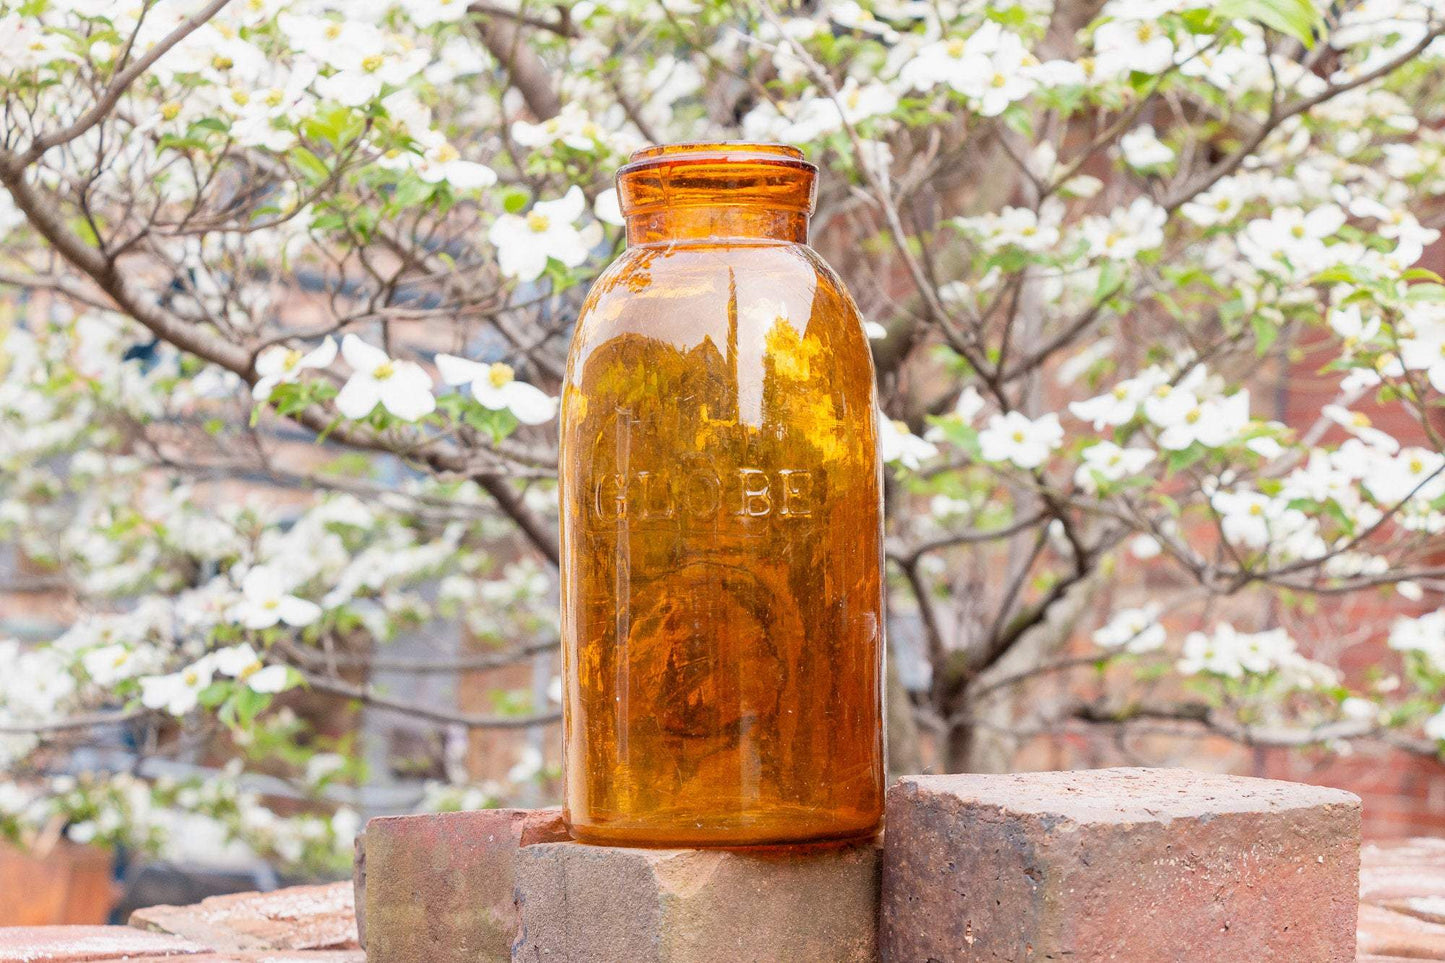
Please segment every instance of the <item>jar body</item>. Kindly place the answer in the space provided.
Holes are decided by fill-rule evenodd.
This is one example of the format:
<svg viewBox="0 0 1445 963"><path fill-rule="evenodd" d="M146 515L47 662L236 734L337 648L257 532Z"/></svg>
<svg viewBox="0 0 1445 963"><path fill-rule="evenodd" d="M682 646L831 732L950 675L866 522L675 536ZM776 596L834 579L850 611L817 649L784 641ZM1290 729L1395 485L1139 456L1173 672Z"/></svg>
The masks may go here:
<svg viewBox="0 0 1445 963"><path fill-rule="evenodd" d="M573 835L586 842L659 846L746 846L858 837L876 832L884 803L881 477L871 356L855 306L832 271L805 245L763 239L632 247L594 285L578 323L563 391L561 455L565 814Z"/></svg>

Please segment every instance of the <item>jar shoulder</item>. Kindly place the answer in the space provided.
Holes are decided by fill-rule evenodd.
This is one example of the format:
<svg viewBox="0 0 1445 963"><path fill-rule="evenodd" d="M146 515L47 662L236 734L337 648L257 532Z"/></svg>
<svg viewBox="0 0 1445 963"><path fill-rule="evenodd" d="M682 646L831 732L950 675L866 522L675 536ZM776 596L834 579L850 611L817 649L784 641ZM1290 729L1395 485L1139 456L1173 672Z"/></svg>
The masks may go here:
<svg viewBox="0 0 1445 963"><path fill-rule="evenodd" d="M716 343L766 341L782 321L800 338L825 341L841 362L871 366L871 356L856 305L836 273L811 248L800 244L757 244L648 246L627 249L597 278L580 312L569 365L569 374L605 344L618 338L636 336L686 350L709 338Z"/></svg>

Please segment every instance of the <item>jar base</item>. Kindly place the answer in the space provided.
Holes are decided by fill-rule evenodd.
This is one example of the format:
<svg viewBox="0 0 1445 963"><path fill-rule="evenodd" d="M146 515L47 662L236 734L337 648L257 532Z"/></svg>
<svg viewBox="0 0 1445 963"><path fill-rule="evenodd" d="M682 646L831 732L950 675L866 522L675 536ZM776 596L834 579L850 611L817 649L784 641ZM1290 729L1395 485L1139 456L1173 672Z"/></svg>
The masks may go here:
<svg viewBox="0 0 1445 963"><path fill-rule="evenodd" d="M605 846L665 849L693 848L750 849L789 847L825 847L850 845L873 839L882 830L881 816L862 823L838 823L807 829L795 823L765 824L689 829L674 825L669 826L584 823L575 822L564 812L564 820L572 837L583 844Z"/></svg>

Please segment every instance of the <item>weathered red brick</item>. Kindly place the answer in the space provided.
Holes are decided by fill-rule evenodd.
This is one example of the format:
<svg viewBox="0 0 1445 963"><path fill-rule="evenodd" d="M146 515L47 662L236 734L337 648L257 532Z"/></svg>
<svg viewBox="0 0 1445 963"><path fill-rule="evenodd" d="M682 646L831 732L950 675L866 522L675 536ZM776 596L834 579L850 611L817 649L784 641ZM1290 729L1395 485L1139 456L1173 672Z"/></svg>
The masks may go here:
<svg viewBox="0 0 1445 963"><path fill-rule="evenodd" d="M292 887L264 893L243 893L211 897L191 906L155 906L134 911L129 922L134 927L179 935L222 950L287 950L349 949L358 947L351 882L340 882L321 885Z"/></svg>
<svg viewBox="0 0 1445 963"><path fill-rule="evenodd" d="M212 948L200 943L166 934L147 932L121 926L73 926L16 927L0 928L0 963L41 963L45 961L63 961L75 963L147 956L155 958L204 953Z"/></svg>
<svg viewBox="0 0 1445 963"><path fill-rule="evenodd" d="M228 950L223 953L200 953L195 956L182 957L185 963L366 963L366 953L360 950ZM108 960L98 960L98 963L179 963L176 957L148 956L123 956Z"/></svg>
<svg viewBox="0 0 1445 963"><path fill-rule="evenodd" d="M366 877L365 860L365 835L364 830L354 838L353 879L353 903L358 942L361 948L366 948L365 911L365 902L364 898Z"/></svg>
<svg viewBox="0 0 1445 963"><path fill-rule="evenodd" d="M1410 900L1439 898L1445 895L1445 840L1412 839L1401 841L1366 845L1362 850L1360 888L1362 901L1396 904Z"/></svg>
<svg viewBox="0 0 1445 963"><path fill-rule="evenodd" d="M1383 900L1376 904L1386 909L1414 917L1428 922L1445 925L1445 895L1415 896L1400 899Z"/></svg>
<svg viewBox="0 0 1445 963"><path fill-rule="evenodd" d="M1359 949L1361 953L1383 956L1396 956L1414 959L1445 960L1445 926L1372 905L1362 905L1359 911L1358 926Z"/></svg>
<svg viewBox="0 0 1445 963"><path fill-rule="evenodd" d="M1423 865L1445 866L1445 839L1423 837L1396 840L1372 841L1363 846L1361 852L1362 873L1378 868L1400 866L1413 867Z"/></svg>
<svg viewBox="0 0 1445 963"><path fill-rule="evenodd" d="M875 844L841 847L762 850L653 850L558 843L528 847L518 853L516 890L522 925L512 956L513 963L623 963L875 963L879 852Z"/></svg>
<svg viewBox="0 0 1445 963"><path fill-rule="evenodd" d="M559 809L525 810L509 809L374 818L368 822L363 838L362 871L357 878L357 904L365 921L366 949L371 963L487 963L509 960L518 922L514 898L514 856L521 847L568 839Z"/></svg>
<svg viewBox="0 0 1445 963"><path fill-rule="evenodd" d="M906 777L890 790L887 806L881 925L883 959L896 963L1007 960L1153 961L1206 960L1217 963L1354 963L1360 813L1359 798L1338 790L1281 782L1170 770L1115 769L1080 772Z"/></svg>

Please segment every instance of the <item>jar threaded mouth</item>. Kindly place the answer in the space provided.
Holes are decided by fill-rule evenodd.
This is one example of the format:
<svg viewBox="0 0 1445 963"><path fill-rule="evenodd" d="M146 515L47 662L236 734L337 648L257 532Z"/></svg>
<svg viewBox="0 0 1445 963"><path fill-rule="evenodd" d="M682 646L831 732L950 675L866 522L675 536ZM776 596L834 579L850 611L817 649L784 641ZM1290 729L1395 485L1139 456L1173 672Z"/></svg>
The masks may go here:
<svg viewBox="0 0 1445 963"><path fill-rule="evenodd" d="M699 142L659 145L636 152L629 163L619 170L616 179L620 209L629 224L629 243L641 243L644 238L674 240L712 236L744 236L806 239L806 219L815 205L818 168L806 160L801 149L787 145L746 142ZM637 218L645 218L654 223L644 224Z"/></svg>
<svg viewBox="0 0 1445 963"><path fill-rule="evenodd" d="M618 172L619 177L655 166L672 165L766 164L801 169L816 173L818 167L805 159L802 149L788 145L754 142L688 142L650 146L634 152L627 163Z"/></svg>

